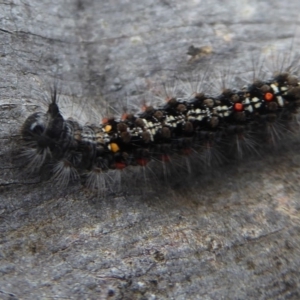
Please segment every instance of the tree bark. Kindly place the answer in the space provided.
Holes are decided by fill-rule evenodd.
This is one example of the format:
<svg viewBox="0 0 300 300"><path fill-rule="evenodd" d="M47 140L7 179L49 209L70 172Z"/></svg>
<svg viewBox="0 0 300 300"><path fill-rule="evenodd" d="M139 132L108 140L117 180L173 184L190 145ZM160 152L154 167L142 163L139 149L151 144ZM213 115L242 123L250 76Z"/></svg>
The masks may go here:
<svg viewBox="0 0 300 300"><path fill-rule="evenodd" d="M20 129L24 121L33 111L45 111L45 97L49 97L48 86L58 81L63 98L74 102L68 110L82 116L87 108L87 120L95 109L103 115L111 113L123 103L137 106L150 99L147 92L159 82L166 82L171 78L204 73L208 68L224 70L239 78L248 77L247 72L251 73L251 57L272 49L288 54L298 49L297 29L300 4L295 1L287 3L277 0L264 3L260 1L211 1L207 4L200 1L145 0L121 1L72 0L64 1L7 1L0 2L1 97L0 102L1 153L0 202L1 241L0 256L0 299L39 299L43 298L96 299L299 299L300 234L299 189L300 166L299 145L296 137L280 154L264 153L263 157L220 168L213 175L198 177L176 188L166 185L156 191L145 191L143 195L134 192L104 199L100 199L81 188L72 187L62 191L40 176L24 176L18 154L21 144ZM191 45L197 47L210 46L214 53L201 56L188 57L186 53ZM210 80L212 87L220 88L220 81L211 71Z"/></svg>

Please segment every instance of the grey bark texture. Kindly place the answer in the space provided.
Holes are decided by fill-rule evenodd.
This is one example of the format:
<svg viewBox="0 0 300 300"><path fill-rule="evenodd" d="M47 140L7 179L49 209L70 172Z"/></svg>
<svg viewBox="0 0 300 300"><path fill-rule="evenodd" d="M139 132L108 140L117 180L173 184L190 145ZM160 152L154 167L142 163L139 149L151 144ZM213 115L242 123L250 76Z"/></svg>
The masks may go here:
<svg viewBox="0 0 300 300"><path fill-rule="evenodd" d="M249 69L251 53L259 53L272 48L288 54L299 49L297 32L300 3L296 1L207 1L145 0L141 1L51 0L4 1L0 1L0 36L1 72L0 123L1 132L0 165L0 299L289 299L300 299L300 212L300 168L299 143L295 140L279 155L264 154L261 158L222 168L213 177L192 179L186 189L166 186L143 195L128 192L118 196L100 199L79 188L61 190L40 176L24 176L18 156L20 145L20 129L27 116L32 112L46 109L43 100L48 92L47 86L58 80L62 95L75 102L82 99L83 107L96 107L99 111L118 106L121 100L131 105L143 102L149 84L185 74L204 72L209 64L212 69L219 67L244 75ZM213 58L187 59L186 52L191 45L198 47L209 45L213 50ZM138 183L132 181L132 188Z"/></svg>

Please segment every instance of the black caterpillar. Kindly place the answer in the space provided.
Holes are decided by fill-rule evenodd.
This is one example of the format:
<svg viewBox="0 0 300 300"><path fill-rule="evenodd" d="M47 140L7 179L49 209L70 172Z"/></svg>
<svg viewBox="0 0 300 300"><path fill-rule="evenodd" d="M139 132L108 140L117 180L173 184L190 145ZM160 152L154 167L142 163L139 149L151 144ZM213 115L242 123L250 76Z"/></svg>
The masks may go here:
<svg viewBox="0 0 300 300"><path fill-rule="evenodd" d="M144 168L152 161L157 161L165 164L174 157L188 156L194 153L200 157L206 150L222 145L223 153L236 153L243 155L244 150L257 151L258 145L262 142L274 142L278 133L275 127L280 123L289 124L300 105L300 87L298 78L288 73L281 73L266 81L256 81L240 90L225 89L218 97L212 97L203 93L196 93L188 99L184 97L168 98L166 104L156 108L149 106L138 115L130 114L123 115L121 119L110 118L102 120L102 125L81 125L73 119L64 119L59 108L57 90L53 90L47 113L38 112L31 115L26 119L21 131L25 143L22 155L26 160L29 172L39 171L43 165L49 162L53 163L52 175L61 185L66 186L70 181L82 179L87 187L101 191L107 189L107 178L114 180L111 175L130 166ZM252 132L256 132L256 142L248 138ZM238 148L238 152L231 151L233 145ZM204 168L207 161L203 161ZM285 126L286 132L289 126ZM209 160L208 165L213 161Z"/></svg>

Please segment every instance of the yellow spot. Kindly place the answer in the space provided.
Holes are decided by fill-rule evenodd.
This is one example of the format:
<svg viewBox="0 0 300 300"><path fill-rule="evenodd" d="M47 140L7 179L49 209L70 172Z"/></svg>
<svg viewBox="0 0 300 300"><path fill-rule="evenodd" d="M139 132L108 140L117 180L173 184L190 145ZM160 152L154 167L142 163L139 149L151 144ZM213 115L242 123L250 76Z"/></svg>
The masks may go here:
<svg viewBox="0 0 300 300"><path fill-rule="evenodd" d="M109 146L111 147L109 147L111 151L115 153L119 151L120 150L119 146L115 143L111 143Z"/></svg>
<svg viewBox="0 0 300 300"><path fill-rule="evenodd" d="M106 131L107 133L111 131L112 127L111 125L106 125L104 129L105 129L105 133Z"/></svg>

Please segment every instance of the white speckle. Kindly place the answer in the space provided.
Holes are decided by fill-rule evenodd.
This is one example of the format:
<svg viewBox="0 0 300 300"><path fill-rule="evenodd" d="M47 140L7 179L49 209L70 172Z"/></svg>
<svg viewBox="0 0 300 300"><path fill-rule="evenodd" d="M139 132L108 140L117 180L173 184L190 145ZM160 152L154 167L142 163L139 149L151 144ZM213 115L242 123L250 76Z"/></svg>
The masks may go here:
<svg viewBox="0 0 300 300"><path fill-rule="evenodd" d="M138 44L142 43L143 40L142 39L140 36L134 36L130 38L130 41L134 44Z"/></svg>
<svg viewBox="0 0 300 300"><path fill-rule="evenodd" d="M139 282L137 283L140 288L143 288L145 285L145 283L141 282Z"/></svg>

